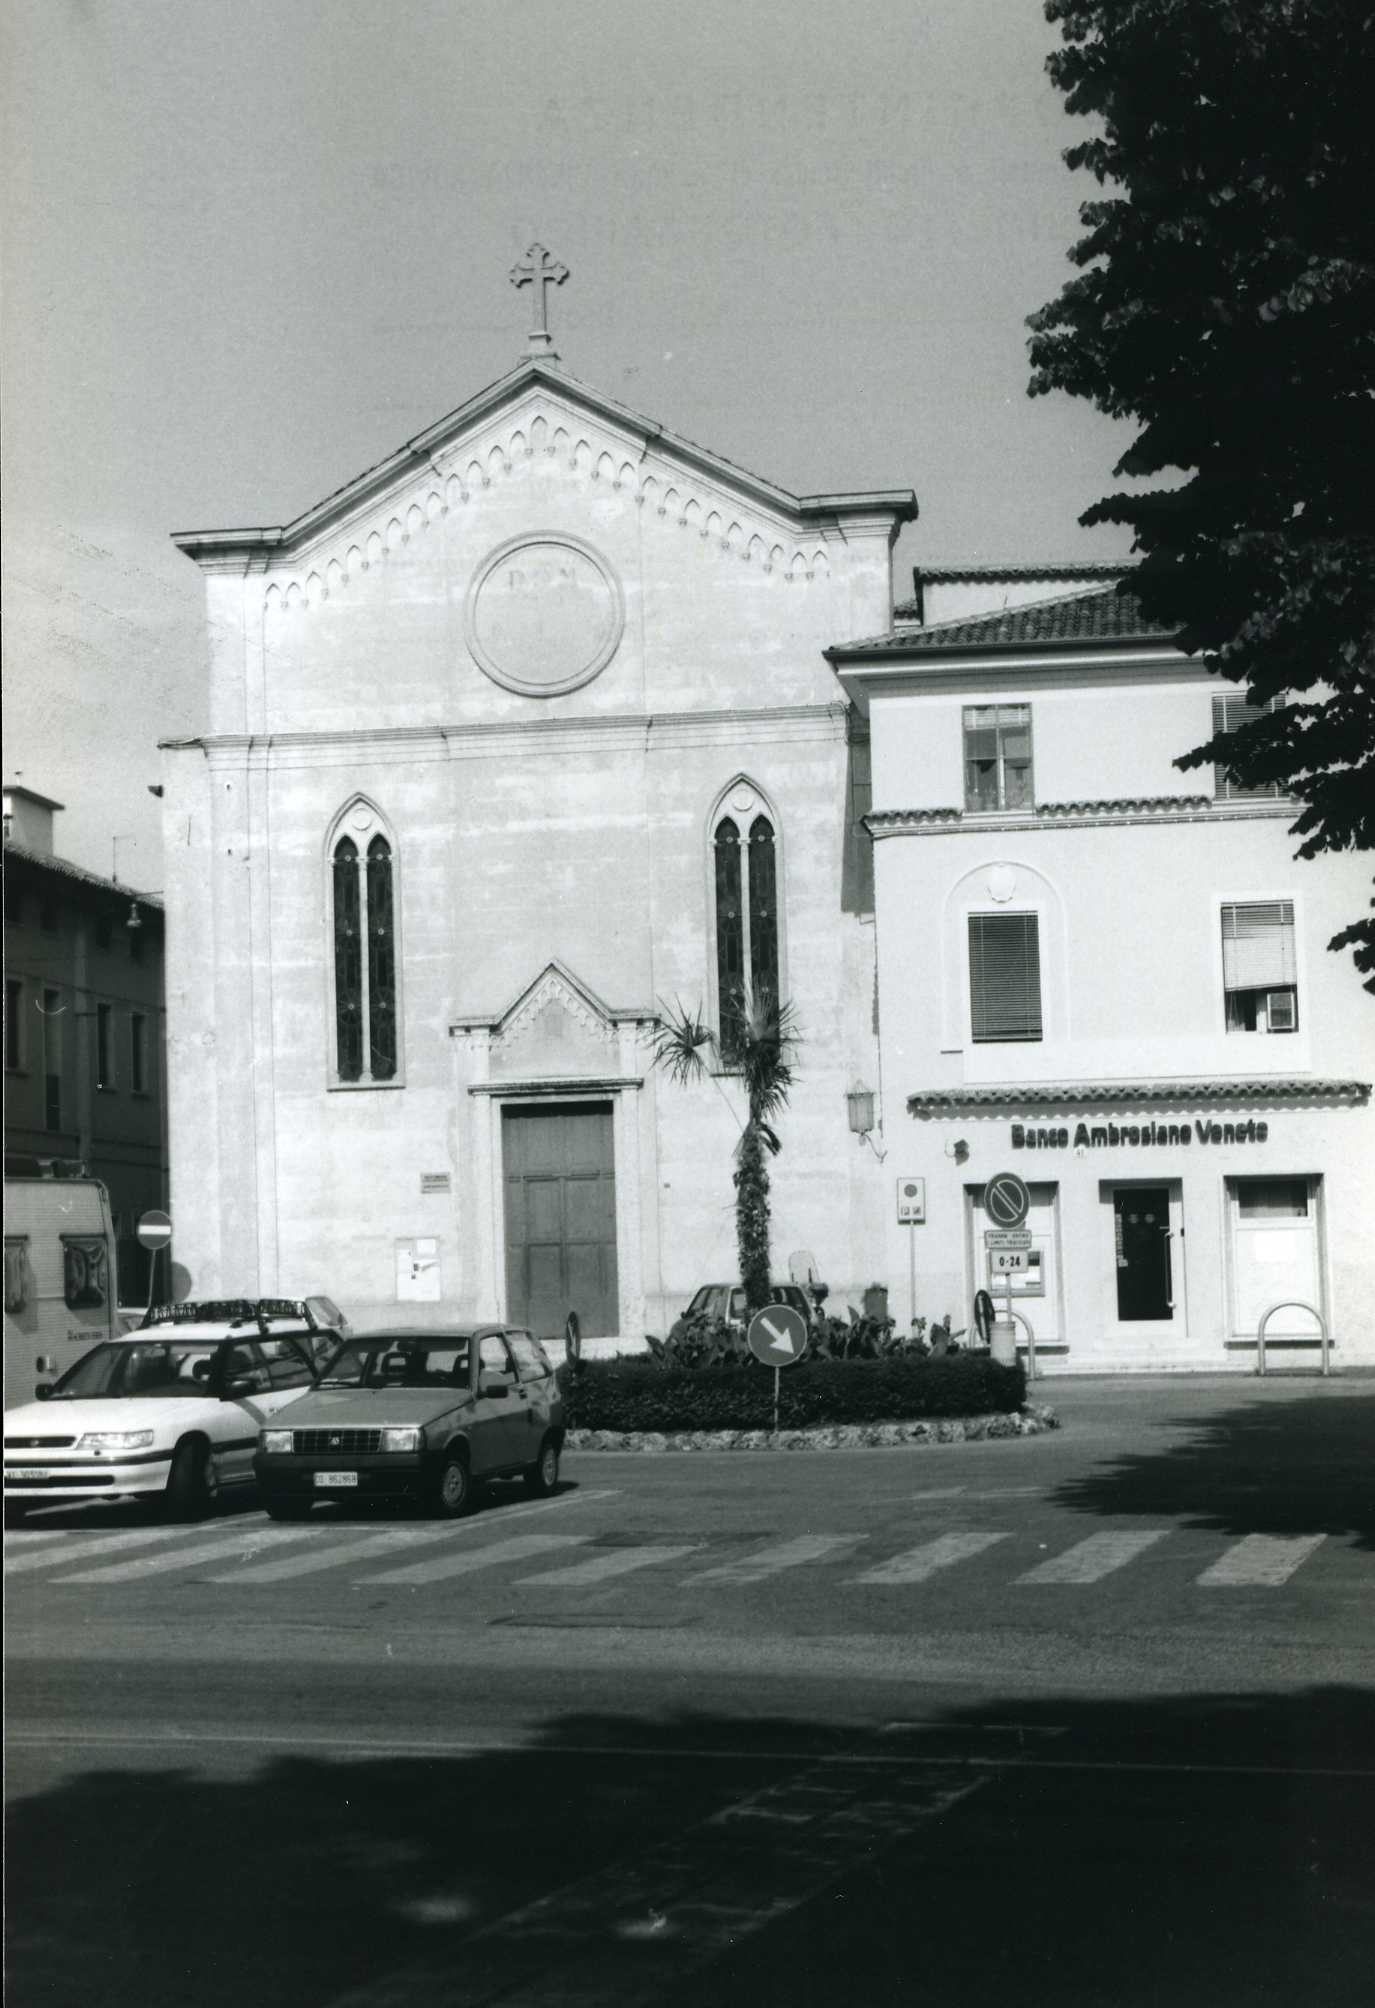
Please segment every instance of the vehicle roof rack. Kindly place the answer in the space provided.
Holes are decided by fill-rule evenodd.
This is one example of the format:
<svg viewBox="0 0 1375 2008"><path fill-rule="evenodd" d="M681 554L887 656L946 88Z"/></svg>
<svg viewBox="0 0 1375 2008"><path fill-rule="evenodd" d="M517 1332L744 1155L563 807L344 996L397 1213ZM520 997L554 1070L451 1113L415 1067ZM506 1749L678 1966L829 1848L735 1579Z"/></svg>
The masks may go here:
<svg viewBox="0 0 1375 2008"><path fill-rule="evenodd" d="M226 1322L232 1327L256 1323L261 1334L267 1336L270 1319L295 1319L307 1324L312 1332L319 1329L312 1313L304 1301L281 1298L190 1300L160 1305L150 1305L140 1322L139 1329L162 1323Z"/></svg>

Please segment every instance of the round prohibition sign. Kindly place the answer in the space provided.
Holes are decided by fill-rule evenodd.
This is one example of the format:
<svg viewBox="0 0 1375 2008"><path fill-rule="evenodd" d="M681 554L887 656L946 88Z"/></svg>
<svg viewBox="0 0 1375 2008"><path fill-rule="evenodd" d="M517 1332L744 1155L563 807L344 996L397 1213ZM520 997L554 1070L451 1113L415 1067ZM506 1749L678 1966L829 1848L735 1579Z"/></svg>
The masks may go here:
<svg viewBox="0 0 1375 2008"><path fill-rule="evenodd" d="M1018 1228L1026 1218L1030 1204L1029 1190L1019 1176L1010 1172L1000 1172L987 1182L984 1192L984 1208L989 1221L999 1228Z"/></svg>
<svg viewBox="0 0 1375 2008"><path fill-rule="evenodd" d="M137 1224L136 1235L141 1246L155 1252L168 1246L172 1236L172 1223L170 1217L159 1208L145 1211Z"/></svg>

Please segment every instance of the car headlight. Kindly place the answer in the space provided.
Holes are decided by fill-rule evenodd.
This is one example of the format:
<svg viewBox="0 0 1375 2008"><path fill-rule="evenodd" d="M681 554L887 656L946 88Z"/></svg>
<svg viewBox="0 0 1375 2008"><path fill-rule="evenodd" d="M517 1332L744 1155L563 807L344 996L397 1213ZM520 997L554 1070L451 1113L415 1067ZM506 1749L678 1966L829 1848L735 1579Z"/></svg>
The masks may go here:
<svg viewBox="0 0 1375 2008"><path fill-rule="evenodd" d="M87 1433L79 1438L76 1446L77 1450L100 1451L115 1451L134 1450L151 1446L154 1440L154 1432L150 1429L137 1430Z"/></svg>
<svg viewBox="0 0 1375 2008"><path fill-rule="evenodd" d="M260 1432L260 1448L266 1454L290 1454L293 1449L293 1432L289 1429L265 1429Z"/></svg>
<svg viewBox="0 0 1375 2008"><path fill-rule="evenodd" d="M418 1426L394 1426L381 1429L380 1450L384 1453L415 1453L421 1448L422 1432Z"/></svg>

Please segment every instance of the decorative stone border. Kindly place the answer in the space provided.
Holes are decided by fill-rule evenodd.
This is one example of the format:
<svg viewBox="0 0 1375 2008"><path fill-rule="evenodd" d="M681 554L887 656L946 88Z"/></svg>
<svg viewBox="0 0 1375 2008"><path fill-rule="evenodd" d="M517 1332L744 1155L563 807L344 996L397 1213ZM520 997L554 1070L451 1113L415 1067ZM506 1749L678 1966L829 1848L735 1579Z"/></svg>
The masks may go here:
<svg viewBox="0 0 1375 2008"><path fill-rule="evenodd" d="M824 1450L958 1442L1037 1435L1061 1428L1060 1418L1053 1408L1028 1406L1017 1413L856 1425L833 1425L777 1433L765 1430L655 1432L623 1432L569 1429L565 1442L565 1450L631 1452L643 1454L720 1451Z"/></svg>

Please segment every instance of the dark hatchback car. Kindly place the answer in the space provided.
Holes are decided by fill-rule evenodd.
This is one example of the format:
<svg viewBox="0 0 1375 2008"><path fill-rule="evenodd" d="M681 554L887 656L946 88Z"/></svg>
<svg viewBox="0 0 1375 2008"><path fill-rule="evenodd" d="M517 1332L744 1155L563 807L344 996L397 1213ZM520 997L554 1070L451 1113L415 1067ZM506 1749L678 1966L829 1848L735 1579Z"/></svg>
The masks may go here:
<svg viewBox="0 0 1375 2008"><path fill-rule="evenodd" d="M526 1330L487 1325L439 1330L403 1330L351 1335L324 1359L311 1390L295 1401L280 1423L261 1429L254 1467L263 1506L276 1519L301 1519L320 1501L404 1500L440 1517L459 1517L472 1505L474 1487L489 1479L520 1476L533 1496L547 1495L556 1487L564 1432L562 1395L551 1364L540 1343Z"/></svg>

